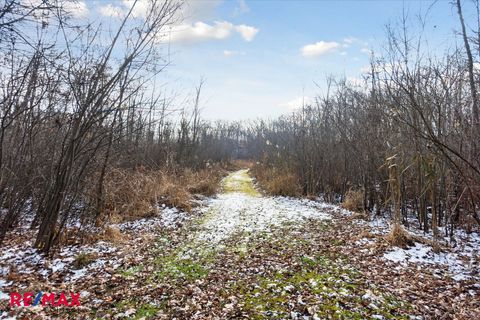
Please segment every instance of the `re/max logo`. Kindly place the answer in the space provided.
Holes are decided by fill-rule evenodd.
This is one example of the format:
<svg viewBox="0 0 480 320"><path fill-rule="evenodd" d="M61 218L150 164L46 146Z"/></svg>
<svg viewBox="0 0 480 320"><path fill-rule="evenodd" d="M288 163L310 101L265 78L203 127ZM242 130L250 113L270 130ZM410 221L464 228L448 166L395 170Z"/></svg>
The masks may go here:
<svg viewBox="0 0 480 320"><path fill-rule="evenodd" d="M36 295L32 292L27 292L22 294L14 292L10 293L10 307L19 306L26 306L24 307L32 306L36 306L40 304L44 306L48 305L56 307L61 306L72 307L76 307L80 306L80 293L69 293L69 299L63 291L58 296L54 293L46 293L40 292Z"/></svg>

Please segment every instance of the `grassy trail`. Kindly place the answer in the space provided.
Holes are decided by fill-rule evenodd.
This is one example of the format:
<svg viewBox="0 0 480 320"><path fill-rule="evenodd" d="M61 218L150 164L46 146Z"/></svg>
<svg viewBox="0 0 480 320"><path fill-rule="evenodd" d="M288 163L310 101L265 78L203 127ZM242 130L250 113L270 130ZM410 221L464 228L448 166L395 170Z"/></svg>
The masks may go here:
<svg viewBox="0 0 480 320"><path fill-rule="evenodd" d="M367 284L359 272L335 246L336 239L331 239L328 232L332 223L329 214L316 207L309 201L262 196L255 188L247 170L239 170L226 177L223 182L223 191L208 207L204 216L188 225L180 234L167 234L159 237L153 274L149 277L148 282L167 288L159 299L141 306L135 317L193 319L325 319L406 318L400 314L409 309L407 305ZM127 300L125 308L130 304Z"/></svg>

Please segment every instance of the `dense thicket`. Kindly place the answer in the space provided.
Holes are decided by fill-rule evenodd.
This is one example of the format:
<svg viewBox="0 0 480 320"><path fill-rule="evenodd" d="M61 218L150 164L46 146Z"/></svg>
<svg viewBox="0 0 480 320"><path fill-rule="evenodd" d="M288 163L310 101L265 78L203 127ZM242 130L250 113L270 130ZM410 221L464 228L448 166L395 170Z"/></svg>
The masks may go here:
<svg viewBox="0 0 480 320"><path fill-rule="evenodd" d="M350 189L362 193L364 210L378 214L386 208L398 221L410 214L417 215L422 228L437 233L438 226L454 226L461 222L480 222L478 212L480 204L480 132L478 96L480 73L478 66L480 56L478 32L476 26L465 27L460 0L454 6L460 20L459 47L439 58L438 51L424 47L423 35L413 36L407 32L407 19L403 19L398 28L388 28L388 39L385 51L372 55L370 71L365 74L363 86L345 81L329 81L329 92L325 97L317 97L315 104L301 106L294 114L269 122L261 122L253 126L249 134L250 150L262 163L296 174L305 195L323 194L327 200L340 201Z"/></svg>
<svg viewBox="0 0 480 320"><path fill-rule="evenodd" d="M180 110L174 110L167 97L157 93L164 91L153 86L168 63L163 34L168 26L178 21L182 3L178 1L152 1L145 16L137 16L134 12L136 1L126 15L115 20L105 29L99 22L80 26L72 16L76 9L74 1L39 1L29 5L22 1L6 0L0 8L0 85L0 209L0 245L8 230L13 229L20 219L26 215L32 217L32 228L39 228L35 246L47 251L58 241L65 225L74 221L93 221L103 212L105 200L105 180L112 168L200 168L208 162L225 162L233 151L231 140L237 139L235 125L226 123L206 124L200 117L201 82L196 91Z"/></svg>

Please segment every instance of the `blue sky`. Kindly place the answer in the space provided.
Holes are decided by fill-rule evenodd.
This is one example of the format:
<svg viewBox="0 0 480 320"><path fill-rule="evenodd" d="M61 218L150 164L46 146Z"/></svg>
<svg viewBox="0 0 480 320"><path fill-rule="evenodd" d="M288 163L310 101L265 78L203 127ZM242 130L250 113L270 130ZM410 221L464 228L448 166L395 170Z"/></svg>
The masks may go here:
<svg viewBox="0 0 480 320"><path fill-rule="evenodd" d="M289 112L305 98L308 102L324 90L326 76L332 75L356 81L361 78L361 69L368 65L370 48L379 53L385 42L385 27L387 23L396 23L405 9L413 22L417 14L424 15L429 8L426 27L428 45L431 50L440 53L460 40L453 32L459 29L455 8L447 1L438 1L432 7L433 1L274 1L242 0L219 1L193 0L188 2L183 14L184 19L172 34L170 43L172 64L159 79L170 92L175 92L180 96L188 95L202 76L205 80L201 103L204 117L211 119L223 119L270 118ZM112 8L123 9L129 1L106 1L85 1L89 12L97 12L106 19L112 15ZM473 23L474 11L471 5L465 7L466 18ZM419 32L418 27L412 22L411 32Z"/></svg>

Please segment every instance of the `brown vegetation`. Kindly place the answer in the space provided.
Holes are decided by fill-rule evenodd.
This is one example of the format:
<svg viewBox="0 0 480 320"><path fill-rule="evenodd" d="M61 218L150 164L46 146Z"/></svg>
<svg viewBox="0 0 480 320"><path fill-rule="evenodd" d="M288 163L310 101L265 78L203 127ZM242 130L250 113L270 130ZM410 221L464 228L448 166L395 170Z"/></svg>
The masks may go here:
<svg viewBox="0 0 480 320"><path fill-rule="evenodd" d="M113 216L120 216L120 220L148 215L157 203L166 203L187 210L191 208L190 198L193 193L211 194L215 192L216 177L200 171L217 163L225 164L235 155L240 137L238 124L221 122L209 123L200 118L202 80L191 95L185 97L185 105L180 109L172 107L164 91L147 85L169 64L169 57L157 46L165 28L177 22L182 2L168 0L164 1L147 1L148 9L142 19L138 19L133 12L140 2L134 1L129 11L108 32L100 21L71 23L68 1L45 1L30 3L7 1L0 5L0 55L4 58L0 74L0 246L10 231L17 227L20 220L27 217L32 221L31 228L37 232L34 246L47 253L55 245L65 240L64 232L71 222L87 224Z"/></svg>
<svg viewBox="0 0 480 320"><path fill-rule="evenodd" d="M364 200L364 192L360 190L352 190L352 189L346 192L344 199L342 203L342 207L345 209L356 212L360 213L364 211L363 198Z"/></svg>
<svg viewBox="0 0 480 320"><path fill-rule="evenodd" d="M260 121L248 130L247 143L252 158L262 163L261 170L254 171L259 182L265 190L280 194L288 194L281 189L292 186L291 177L297 178L303 195L319 195L328 201L338 202L343 199L343 206L354 211L377 215L388 212L397 225L411 221L425 232L432 232L436 240L443 229L451 237L459 225L469 228L468 216L478 230L480 223L480 125L477 98L480 72L471 65L479 59L479 53L468 48L476 45L480 34L471 27L462 15L462 3L455 1L461 28L460 36L464 44L463 48L457 47L442 58L430 56L424 34L414 35L408 32L410 21L406 16L400 18L397 26L389 26L386 40L388 46L372 55L370 70L364 73L362 84L350 82L346 79L328 79L328 95L316 97L315 102L302 104L294 113L271 121ZM397 227L392 236L404 238Z"/></svg>
<svg viewBox="0 0 480 320"><path fill-rule="evenodd" d="M93 254L85 253L79 253L75 258L73 264L75 268L80 269L93 262L96 258Z"/></svg>
<svg viewBox="0 0 480 320"><path fill-rule="evenodd" d="M262 190L271 195L290 196L298 196L302 194L301 189L298 178L295 173L290 171L264 166L260 164L255 164L257 165L252 166L251 171Z"/></svg>
<svg viewBox="0 0 480 320"><path fill-rule="evenodd" d="M194 197L197 195L210 196L216 193L221 179L226 171L219 166L212 168L195 171L189 169L181 170L155 170L137 169L130 170L114 169L105 176L104 209L99 215L97 222L121 222L150 216L156 213L158 206L164 204L168 206L179 208L189 212L194 205ZM89 193L95 198L95 188Z"/></svg>
<svg viewBox="0 0 480 320"><path fill-rule="evenodd" d="M414 240L405 230L402 226L398 224L394 224L390 232L387 236L386 239L391 245L400 247L404 248L410 246L414 244Z"/></svg>

